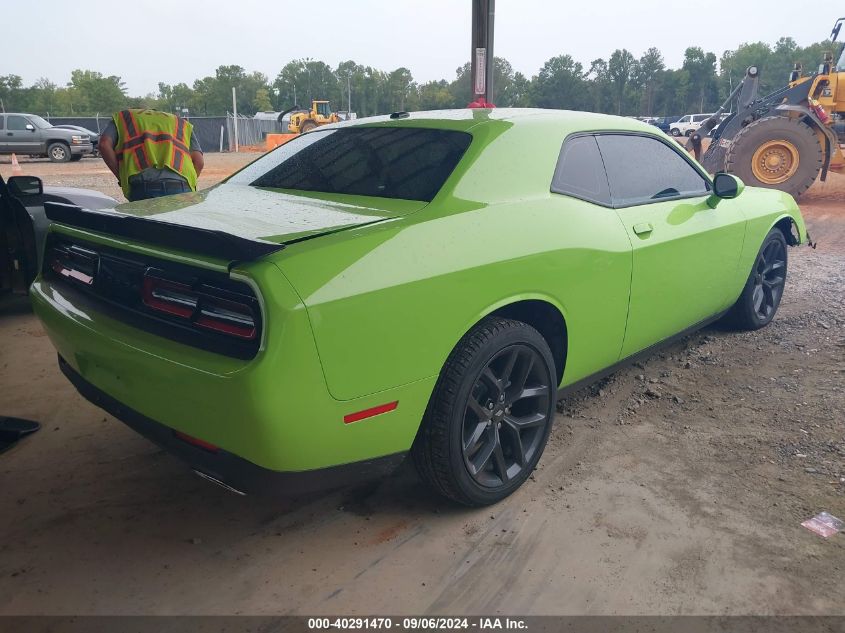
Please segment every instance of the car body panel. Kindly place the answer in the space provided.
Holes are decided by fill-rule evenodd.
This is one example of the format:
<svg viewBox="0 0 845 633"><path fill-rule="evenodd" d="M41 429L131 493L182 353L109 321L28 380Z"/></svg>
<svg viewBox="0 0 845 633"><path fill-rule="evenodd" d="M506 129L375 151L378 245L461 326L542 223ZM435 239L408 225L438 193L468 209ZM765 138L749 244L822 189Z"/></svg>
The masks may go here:
<svg viewBox="0 0 845 633"><path fill-rule="evenodd" d="M229 274L253 285L262 304L264 328L259 352L251 361L226 358L140 331L91 307L81 307L60 285L42 277L32 286L33 305L60 354L85 380L149 418L219 446L251 462L279 471L301 471L408 451L444 363L460 339L484 316L519 301L543 301L563 316L567 338L561 386L573 384L724 309L739 295L760 242L779 220L795 221L801 242L807 236L795 201L778 191L747 188L736 200L676 199L622 209L604 207L549 191L563 140L573 133L623 130L672 141L650 125L628 119L581 113L502 109L413 114L398 121L386 116L336 124L435 127L468 131L474 138L460 163L430 204L251 189L236 176L213 190L119 207L120 212L202 228L221 227L247 238L282 242L285 247L251 262L193 254L188 243L180 251L54 224L52 230L68 236ZM344 415L396 401L395 410L352 424L343 424ZM644 243L631 227L640 221L653 223L653 238Z"/></svg>

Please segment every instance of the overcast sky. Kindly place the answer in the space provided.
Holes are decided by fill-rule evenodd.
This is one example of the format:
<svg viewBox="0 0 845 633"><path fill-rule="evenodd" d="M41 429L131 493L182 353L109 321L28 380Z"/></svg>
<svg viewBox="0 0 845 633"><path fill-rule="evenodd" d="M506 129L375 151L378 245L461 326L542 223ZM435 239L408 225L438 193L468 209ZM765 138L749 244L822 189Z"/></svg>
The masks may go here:
<svg viewBox="0 0 845 633"><path fill-rule="evenodd" d="M0 40L0 75L19 74L28 86L43 75L61 86L68 81L72 69L84 68L122 77L131 96L155 92L159 81L174 84L210 75L221 64L235 64L264 73L272 80L285 63L300 56L321 60L333 66L346 59L385 70L407 66L417 81L454 77L455 69L469 59L471 0L320 0L316 1L190 0L124 3L114 0L37 0L4 2L2 36ZM749 0L713 3L611 0L572 2L548 0L497 0L496 11L495 52L528 76L536 74L546 59L567 52L587 67L593 58L607 58L614 48L627 48L638 57L651 45L660 48L669 67L680 66L685 48L694 44L719 55L745 41L775 42L781 36L792 36L801 46L825 39L844 8L800 11L784 0ZM701 28L687 28L709 12L713 15Z"/></svg>

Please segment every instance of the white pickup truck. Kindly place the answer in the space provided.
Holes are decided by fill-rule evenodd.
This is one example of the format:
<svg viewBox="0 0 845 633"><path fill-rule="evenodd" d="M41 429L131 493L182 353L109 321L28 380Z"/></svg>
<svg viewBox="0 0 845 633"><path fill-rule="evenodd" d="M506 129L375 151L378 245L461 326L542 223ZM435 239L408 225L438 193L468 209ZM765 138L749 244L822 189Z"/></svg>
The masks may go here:
<svg viewBox="0 0 845 633"><path fill-rule="evenodd" d="M713 114L689 114L682 117L677 121L671 124L670 129L670 133L674 136L689 136L700 127L702 123L708 119Z"/></svg>

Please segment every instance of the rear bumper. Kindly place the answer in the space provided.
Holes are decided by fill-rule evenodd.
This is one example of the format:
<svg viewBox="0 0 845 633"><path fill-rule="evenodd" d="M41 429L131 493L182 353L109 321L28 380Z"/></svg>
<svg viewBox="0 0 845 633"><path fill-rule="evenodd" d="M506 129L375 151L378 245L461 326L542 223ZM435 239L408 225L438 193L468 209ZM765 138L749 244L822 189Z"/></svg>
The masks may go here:
<svg viewBox="0 0 845 633"><path fill-rule="evenodd" d="M262 467L221 449L214 451L204 449L179 439L171 428L155 421L128 407L88 382L59 355L59 367L83 397L121 421L135 431L182 460L201 475L221 483L239 493L272 496L293 496L352 485L386 476L401 464L407 453L398 453L364 461L307 471L289 472L276 471Z"/></svg>

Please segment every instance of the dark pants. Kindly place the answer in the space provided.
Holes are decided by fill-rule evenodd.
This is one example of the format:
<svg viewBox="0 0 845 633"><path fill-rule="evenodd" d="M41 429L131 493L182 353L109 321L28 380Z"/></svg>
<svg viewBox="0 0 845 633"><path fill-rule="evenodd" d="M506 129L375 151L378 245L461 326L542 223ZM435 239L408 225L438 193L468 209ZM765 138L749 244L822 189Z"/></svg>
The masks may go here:
<svg viewBox="0 0 845 633"><path fill-rule="evenodd" d="M164 180L150 183L140 182L130 182L130 191L127 199L132 202L151 198L155 198L180 193L192 191L190 187L186 181L178 180Z"/></svg>

